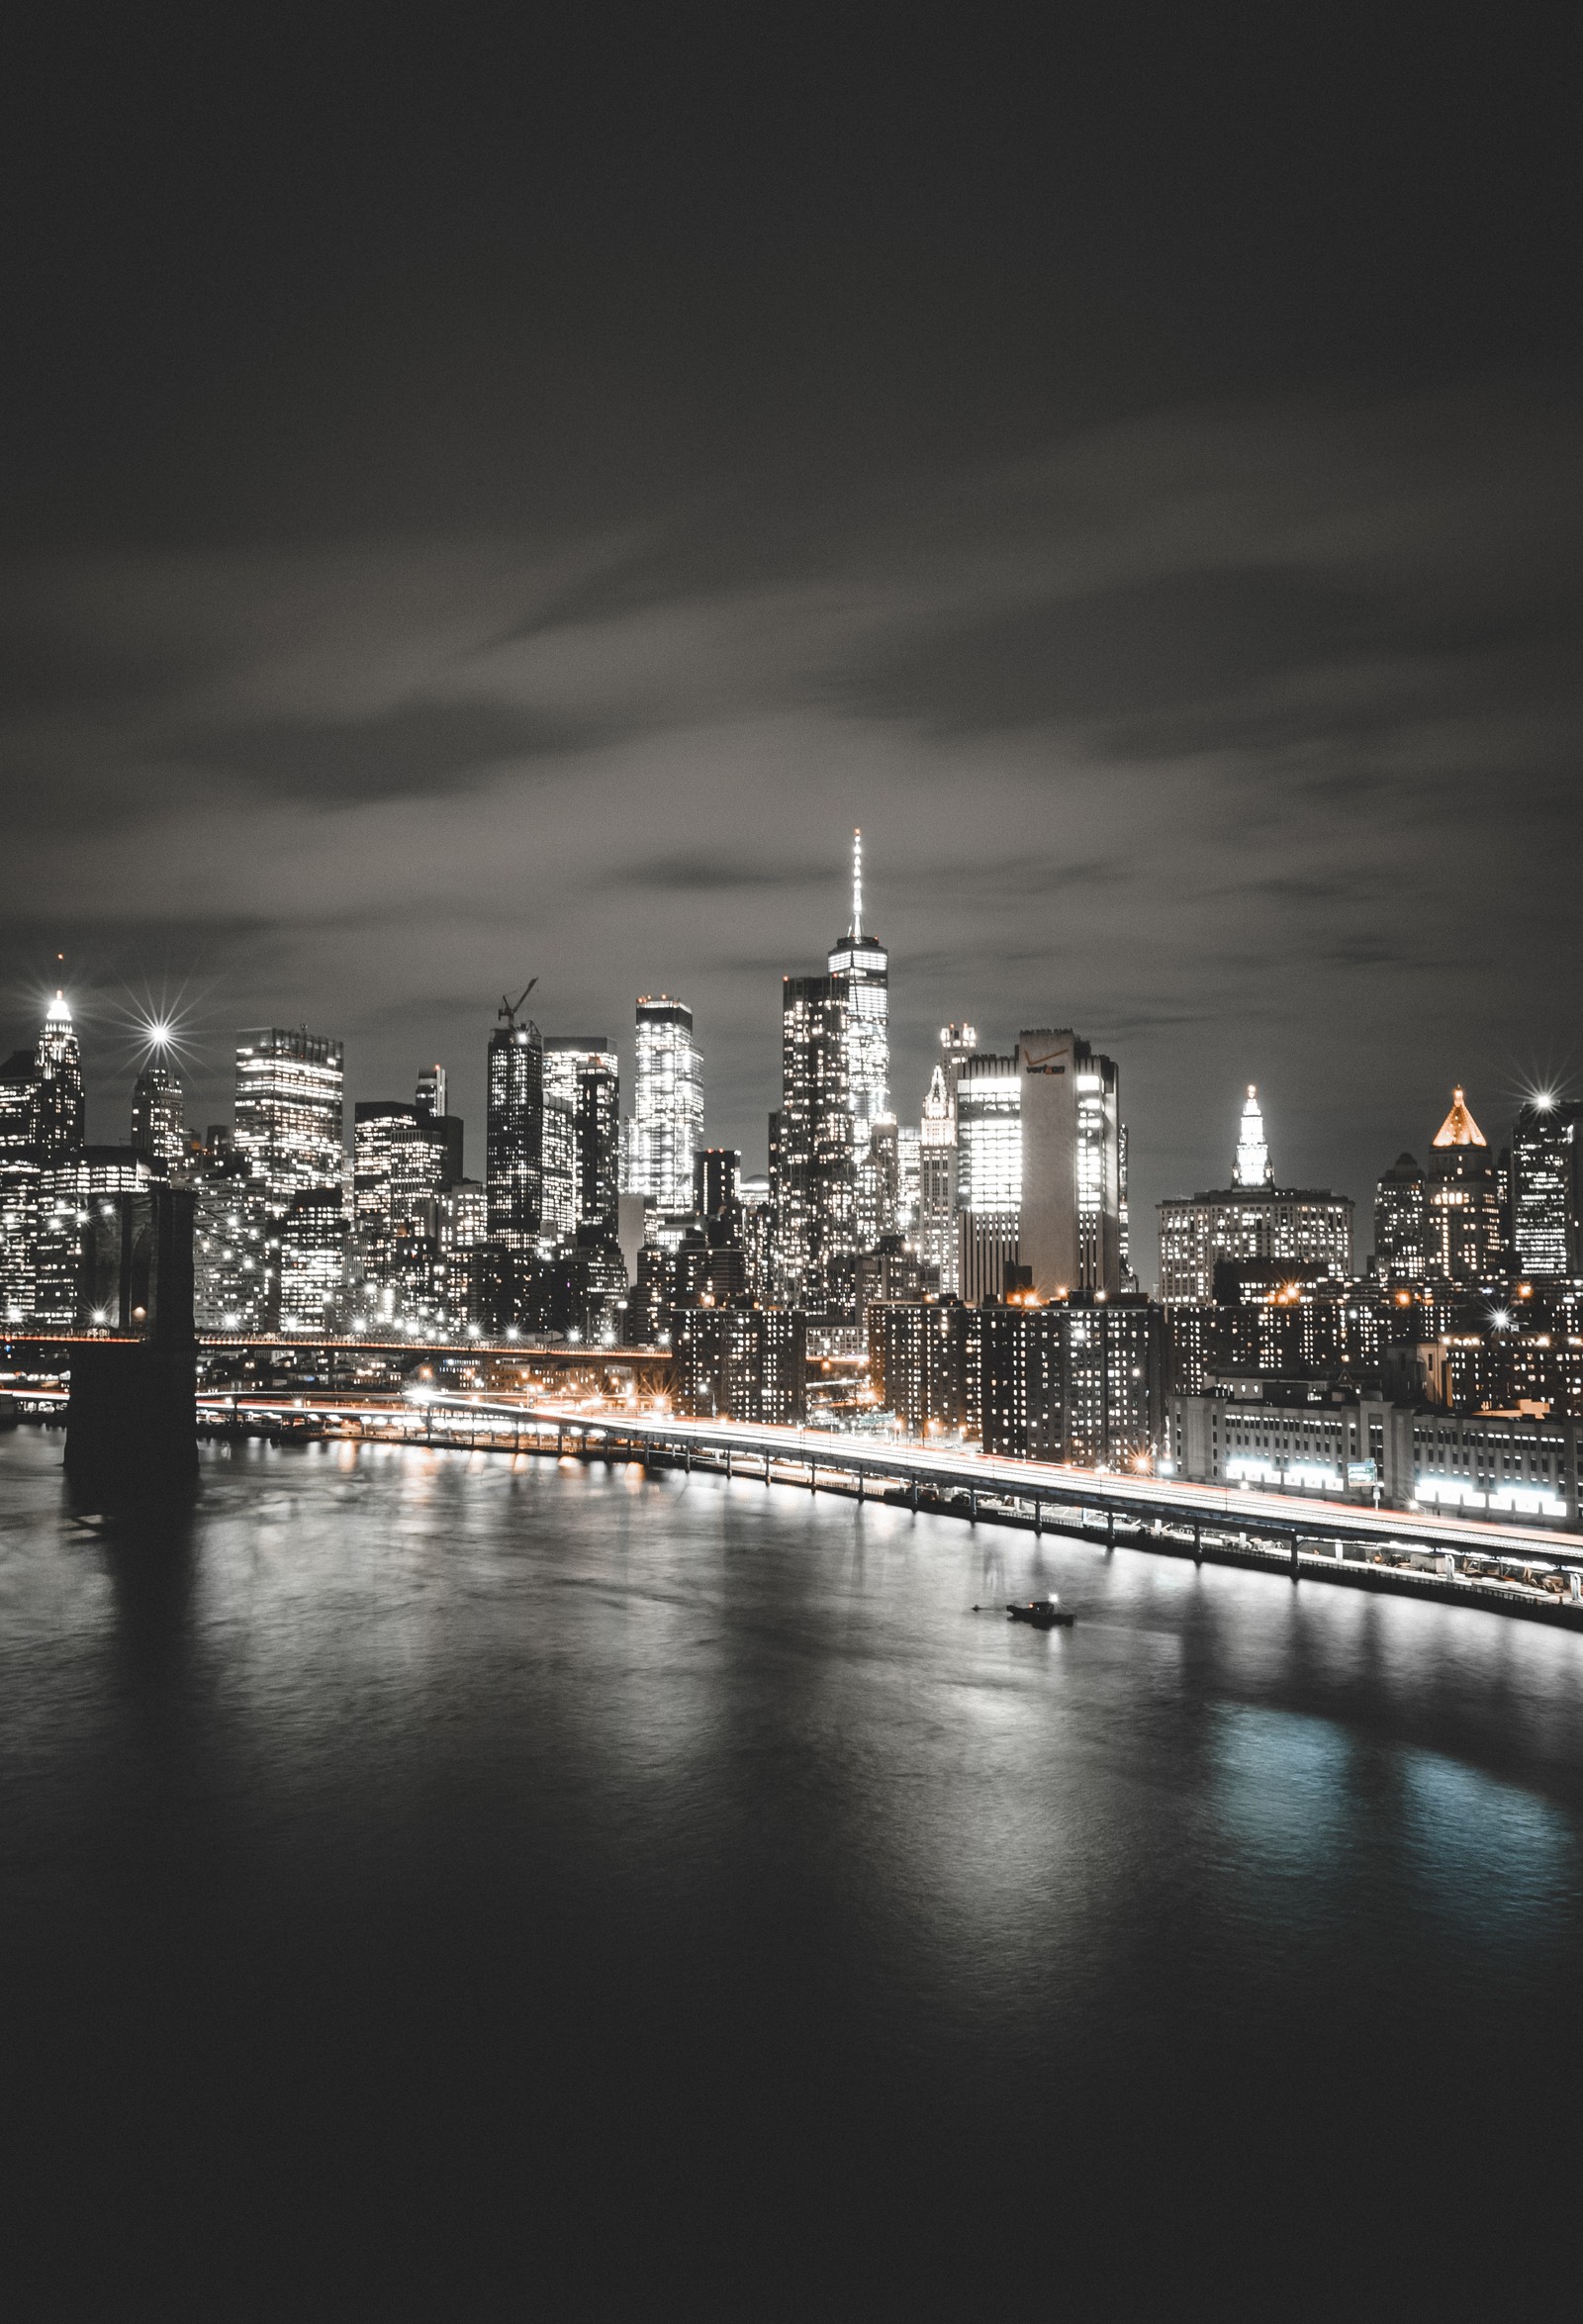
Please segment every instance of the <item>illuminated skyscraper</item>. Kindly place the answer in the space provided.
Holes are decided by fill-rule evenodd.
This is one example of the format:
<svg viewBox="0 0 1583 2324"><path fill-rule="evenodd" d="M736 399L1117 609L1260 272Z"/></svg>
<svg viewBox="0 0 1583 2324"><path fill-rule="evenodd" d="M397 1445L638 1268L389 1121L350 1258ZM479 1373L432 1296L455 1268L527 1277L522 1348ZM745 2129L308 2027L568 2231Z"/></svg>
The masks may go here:
<svg viewBox="0 0 1583 2324"><path fill-rule="evenodd" d="M1113 1297L1121 1290L1119 1090L1116 1065L1069 1030L1040 1029L1022 1032L1016 1057L1021 1087L1022 1168L1020 1262L1031 1270L1031 1288L1045 1300L1063 1293L1091 1292ZM1267 1153L1249 1141L1239 1151L1239 1163L1268 1171ZM1245 1140L1251 1137L1251 1123L1245 1114Z"/></svg>
<svg viewBox="0 0 1583 2324"><path fill-rule="evenodd" d="M195 1320L201 1332L252 1334L265 1328L268 1286L267 1242L264 1202L241 1155L211 1148L194 1179L194 1278Z"/></svg>
<svg viewBox="0 0 1583 2324"><path fill-rule="evenodd" d="M516 1014L527 997L526 991L515 1004L503 999L498 1022L489 1042L486 1149L486 1179L490 1239L503 1250L522 1258L537 1253L543 1227L542 1170L543 1135L543 1048L537 1024Z"/></svg>
<svg viewBox="0 0 1583 2324"><path fill-rule="evenodd" d="M1426 1273L1431 1276L1476 1284L1497 1272L1505 1263L1505 1238L1497 1180L1486 1140L1466 1105L1463 1089L1457 1085L1449 1111L1432 1143L1427 1175L1426 1238Z"/></svg>
<svg viewBox="0 0 1583 2324"><path fill-rule="evenodd" d="M1374 1213L1375 1260L1378 1273L1388 1283L1421 1281L1426 1272L1426 1184L1424 1171L1410 1153L1403 1153L1378 1181Z"/></svg>
<svg viewBox="0 0 1583 2324"><path fill-rule="evenodd" d="M871 1125L888 1114L888 955L879 939L863 934L863 866L861 830L854 833L851 927L828 955L828 974L845 979L847 1104L854 1120L852 1150L855 1184L855 1229L858 1248L871 1248L882 1233L890 1231L891 1221L885 1214L885 1190L881 1177L870 1165Z"/></svg>
<svg viewBox="0 0 1583 2324"><path fill-rule="evenodd" d="M1523 1105L1511 1134L1513 1263L1526 1275L1554 1277L1577 1274L1580 1261L1578 1227L1578 1127L1583 1107L1542 1097Z"/></svg>
<svg viewBox="0 0 1583 2324"><path fill-rule="evenodd" d="M149 1066L138 1076L134 1091L131 1143L145 1158L154 1176L169 1177L184 1165L186 1148L182 1083L167 1067Z"/></svg>
<svg viewBox="0 0 1583 2324"><path fill-rule="evenodd" d="M282 1238L285 1219L300 1196L314 1195L313 1227L317 1236L330 1204L343 1205L345 1165L343 1146L343 1054L341 1042L310 1034L305 1028L265 1028L244 1036L236 1051L236 1087L233 1152L242 1158L265 1209L267 1272L264 1315L266 1329L282 1328ZM311 1303L302 1289L299 1268L293 1313L307 1313ZM322 1248L313 1261L315 1283L324 1275ZM339 1248L343 1250L346 1222L342 1215Z"/></svg>
<svg viewBox="0 0 1583 2324"><path fill-rule="evenodd" d="M1213 1296L1214 1268L1220 1260L1273 1259L1320 1267L1342 1279L1351 1274L1351 1199L1323 1189L1292 1189L1275 1186L1256 1091L1250 1087L1243 1109L1232 1186L1161 1203L1161 1300L1166 1304L1205 1302Z"/></svg>
<svg viewBox="0 0 1583 2324"><path fill-rule="evenodd" d="M85 1102L80 1052L64 992L57 991L49 1006L36 1046L33 1144L40 1166L46 1169L66 1159L84 1145Z"/></svg>
<svg viewBox="0 0 1583 2324"><path fill-rule="evenodd" d="M309 1034L305 1029L267 1028L244 1036L237 1049L233 1151L245 1157L251 1177L260 1185L271 1222L281 1219L297 1193L343 1186L343 1051L341 1042Z"/></svg>
<svg viewBox="0 0 1583 2324"><path fill-rule="evenodd" d="M848 979L844 972L822 976L786 977L783 981L783 1087L781 1111L772 1118L771 1162L778 1278L784 1302L838 1320L851 1308L856 1236L855 1117L849 1101Z"/></svg>
<svg viewBox="0 0 1583 2324"><path fill-rule="evenodd" d="M695 1043L692 1011L668 994L638 999L636 1006L636 1064L625 1190L652 1199L661 1212L686 1213L692 1206L695 1152L704 1144L700 1058Z"/></svg>
<svg viewBox="0 0 1583 2324"><path fill-rule="evenodd" d="M558 1193L554 1215L559 1219L563 1205L570 1225L556 1230L568 1240L577 1227L598 1225L613 1230L618 1207L620 1151L618 1059L604 1036L569 1036L548 1039L544 1042L546 1220L551 1214L552 1144L556 1153L556 1169L565 1172L564 1196ZM561 1108L566 1116L564 1162L560 1153ZM551 1123L552 1104L557 1114L553 1141Z"/></svg>
<svg viewBox="0 0 1583 2324"><path fill-rule="evenodd" d="M0 1069L0 1324L26 1324L34 1310L40 1169L34 1147L36 1071L34 1051L17 1051Z"/></svg>
<svg viewBox="0 0 1583 2324"><path fill-rule="evenodd" d="M961 1061L956 1081L957 1150L957 1277L961 1296L971 1304L1004 1293L1006 1266L1018 1263L1023 1178L1023 1132L1018 1059L977 1052Z"/></svg>
<svg viewBox="0 0 1583 2324"><path fill-rule="evenodd" d="M1242 1114L1237 1152L1232 1176L1234 1187L1265 1188L1273 1183L1273 1175L1256 1084L1249 1084Z"/></svg>

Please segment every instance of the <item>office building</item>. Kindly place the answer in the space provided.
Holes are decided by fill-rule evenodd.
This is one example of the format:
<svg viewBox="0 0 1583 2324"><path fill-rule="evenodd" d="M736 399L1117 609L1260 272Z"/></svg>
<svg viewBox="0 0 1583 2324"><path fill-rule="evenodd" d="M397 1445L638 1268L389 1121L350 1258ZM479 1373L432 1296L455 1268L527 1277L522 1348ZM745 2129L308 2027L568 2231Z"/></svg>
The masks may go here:
<svg viewBox="0 0 1583 2324"><path fill-rule="evenodd" d="M188 1156L181 1082L169 1068L150 1064L139 1074L134 1089L131 1144L147 1162L154 1177L169 1178L183 1169Z"/></svg>
<svg viewBox="0 0 1583 2324"><path fill-rule="evenodd" d="M519 1260L537 1255L543 1228L542 1162L543 1138L543 1050L540 1032L533 1020L518 1017L526 992L515 1004L503 999L488 1049L486 1173L489 1235L504 1253Z"/></svg>
<svg viewBox="0 0 1583 2324"><path fill-rule="evenodd" d="M771 1129L772 1195L776 1212L777 1268L782 1300L822 1318L841 1318L850 1311L857 1227L855 1121L849 1093L848 981L845 972L825 976L783 978L782 1103Z"/></svg>
<svg viewBox="0 0 1583 2324"><path fill-rule="evenodd" d="M1231 1186L1160 1203L1162 1302L1205 1301L1214 1296L1214 1268L1222 1260L1283 1259L1345 1277L1351 1274L1351 1199L1319 1189L1283 1189L1275 1184L1256 1087L1250 1085L1243 1109Z"/></svg>
<svg viewBox="0 0 1583 2324"><path fill-rule="evenodd" d="M569 1207L572 1232L581 1227L602 1227L614 1233L617 1221L621 1145L618 1061L604 1035L547 1038L544 1042L546 1215L551 1215L550 1177L553 1152L556 1173L566 1170L566 1194L557 1186L552 1210L557 1219ZM564 1100L570 1125L566 1163L560 1162L562 1130L558 1109ZM552 1129L549 1108L554 1100L558 1116Z"/></svg>
<svg viewBox="0 0 1583 2324"><path fill-rule="evenodd" d="M971 1305L1005 1294L1008 1268L1019 1264L1023 1170L1021 1091L1018 1058L977 1052L960 1060L956 1077L956 1174L957 1204L955 1272L960 1296Z"/></svg>
<svg viewBox="0 0 1583 2324"><path fill-rule="evenodd" d="M265 1206L262 1193L251 1174L245 1157L223 1149L216 1153L212 1138L208 1153L194 1174L194 1307L196 1327L202 1332L253 1335L265 1329L269 1270Z"/></svg>
<svg viewBox="0 0 1583 2324"><path fill-rule="evenodd" d="M1377 1275L1387 1284L1420 1282L1426 1273L1426 1175L1413 1155L1405 1151L1377 1182L1374 1218L1374 1253Z"/></svg>
<svg viewBox="0 0 1583 2324"><path fill-rule="evenodd" d="M1037 1297L1047 1300L1079 1291L1116 1295L1121 1289L1120 1213L1120 1138L1118 1072L1114 1064L1069 1030L1040 1029L1022 1032L1016 1056L1021 1133L1021 1209L1019 1257Z"/></svg>
<svg viewBox="0 0 1583 2324"><path fill-rule="evenodd" d="M342 1043L296 1029L268 1028L244 1035L237 1048L233 1150L246 1159L250 1174L259 1184L272 1222L282 1217L297 1194L330 1188L339 1193L344 1182Z"/></svg>
<svg viewBox="0 0 1583 2324"><path fill-rule="evenodd" d="M667 994L637 1000L633 1106L625 1163L627 1175L622 1190L643 1194L663 1213L685 1213L691 1204L694 1152L703 1144L701 1062L695 1042L692 1010Z"/></svg>
<svg viewBox="0 0 1583 2324"><path fill-rule="evenodd" d="M36 1061L32 1049L15 1052L0 1069L0 1325L25 1326L34 1314L40 1169L33 1142L36 1106Z"/></svg>
<svg viewBox="0 0 1583 2324"><path fill-rule="evenodd" d="M447 1078L444 1067L435 1065L421 1069L418 1078L415 1100L415 1112L419 1121L426 1125L428 1135L442 1150L442 1183L448 1189L464 1176L464 1124L461 1118L449 1113L447 1099Z"/></svg>
<svg viewBox="0 0 1583 2324"><path fill-rule="evenodd" d="M41 1330L69 1330L85 1320L81 1296L84 1233L96 1203L114 1204L120 1195L137 1193L149 1183L151 1173L146 1159L128 1146L80 1146L40 1172L34 1321Z"/></svg>
<svg viewBox="0 0 1583 2324"><path fill-rule="evenodd" d="M1486 1140L1467 1106L1463 1089L1456 1086L1449 1111L1431 1144L1426 1186L1426 1274L1451 1281L1477 1284L1493 1278L1505 1268L1507 1253L1500 1190Z"/></svg>
<svg viewBox="0 0 1583 2324"><path fill-rule="evenodd" d="M309 1336L338 1333L342 1326L348 1241L348 1222L339 1186L317 1185L294 1194L284 1216L273 1229L278 1241L278 1327L284 1335Z"/></svg>
<svg viewBox="0 0 1583 2324"><path fill-rule="evenodd" d="M851 1120L855 1249L867 1249L893 1226L894 1187L872 1151L874 1126L889 1115L888 1074L888 957L885 945L863 931L863 868L862 833L854 833L852 906L849 929L831 950L827 962L829 976L843 979L845 1004L845 1081Z"/></svg>
<svg viewBox="0 0 1583 2324"><path fill-rule="evenodd" d="M1583 1265L1578 1230L1579 1204L1577 1131L1583 1108L1544 1097L1524 1104L1513 1127L1511 1150L1511 1238L1513 1265L1525 1276L1555 1277L1576 1275Z"/></svg>
<svg viewBox="0 0 1583 2324"><path fill-rule="evenodd" d="M80 1051L69 1008L62 992L57 990L39 1035L34 1060L33 1149L40 1167L47 1170L81 1149L85 1140L85 1102Z"/></svg>

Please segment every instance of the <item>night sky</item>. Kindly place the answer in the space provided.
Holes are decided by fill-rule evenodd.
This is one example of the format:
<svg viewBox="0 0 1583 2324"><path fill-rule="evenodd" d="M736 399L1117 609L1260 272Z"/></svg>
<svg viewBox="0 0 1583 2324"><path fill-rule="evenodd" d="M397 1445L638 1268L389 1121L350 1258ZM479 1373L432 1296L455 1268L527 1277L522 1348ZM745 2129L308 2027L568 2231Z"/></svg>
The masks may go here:
<svg viewBox="0 0 1583 2324"><path fill-rule="evenodd" d="M436 17L276 9L32 14L7 60L0 1043L31 1041L57 950L84 1021L95 1138L125 1138L137 1005L186 994L194 1122L227 1118L235 1028L300 1020L346 1041L350 1097L409 1095L419 1063L443 1059L481 1170L483 1053L498 995L537 975L544 1030L629 1037L634 994L666 988L696 1009L710 1134L759 1169L779 1073L779 977L816 968L845 923L850 827L866 829L871 924L891 948L895 1109L915 1122L938 1025L964 1016L1003 1047L1023 1024L1071 1024L1119 1058L1145 1273L1157 1198L1226 1181L1243 1082L1262 1085L1277 1175L1365 1196L1402 1146L1422 1151L1457 1079L1493 1134L1529 1085L1583 1085L1576 910L1583 525L1575 37L1566 11L453 11Z"/></svg>

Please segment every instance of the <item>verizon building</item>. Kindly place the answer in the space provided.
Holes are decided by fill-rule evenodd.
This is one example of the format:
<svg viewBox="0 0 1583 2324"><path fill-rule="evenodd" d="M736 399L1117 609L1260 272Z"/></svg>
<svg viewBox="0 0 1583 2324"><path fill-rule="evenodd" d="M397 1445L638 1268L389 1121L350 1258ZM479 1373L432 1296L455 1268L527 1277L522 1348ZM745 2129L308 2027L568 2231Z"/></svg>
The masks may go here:
<svg viewBox="0 0 1583 2324"><path fill-rule="evenodd" d="M1022 1134L1022 1172L1019 1261L1031 1276L1030 1288L1042 1301L1084 1292L1116 1296L1122 1287L1121 1213L1121 1139L1118 1067L1067 1028L1023 1030L1016 1056Z"/></svg>

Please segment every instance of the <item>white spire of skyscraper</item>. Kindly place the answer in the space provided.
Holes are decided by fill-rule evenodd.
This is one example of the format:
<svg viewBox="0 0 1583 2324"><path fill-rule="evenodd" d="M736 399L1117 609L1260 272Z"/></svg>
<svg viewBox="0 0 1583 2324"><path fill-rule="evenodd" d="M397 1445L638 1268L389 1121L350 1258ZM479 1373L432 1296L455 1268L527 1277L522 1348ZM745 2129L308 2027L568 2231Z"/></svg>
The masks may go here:
<svg viewBox="0 0 1583 2324"><path fill-rule="evenodd" d="M850 931L855 938L862 935L862 838L861 827L854 831L853 856L853 913Z"/></svg>
<svg viewBox="0 0 1583 2324"><path fill-rule="evenodd" d="M1233 1185L1247 1187L1262 1187L1272 1184L1272 1171L1256 1085L1250 1084L1241 1119L1238 1148L1233 1172Z"/></svg>

